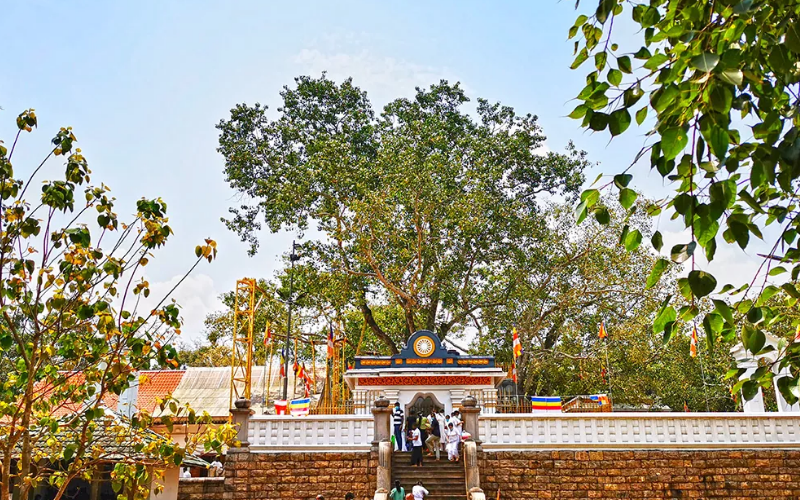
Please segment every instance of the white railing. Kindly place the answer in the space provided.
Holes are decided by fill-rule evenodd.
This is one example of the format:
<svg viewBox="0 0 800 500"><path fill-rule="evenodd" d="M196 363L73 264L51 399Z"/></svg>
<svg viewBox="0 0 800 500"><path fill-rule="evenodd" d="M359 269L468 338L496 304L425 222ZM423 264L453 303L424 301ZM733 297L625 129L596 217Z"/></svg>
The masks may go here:
<svg viewBox="0 0 800 500"><path fill-rule="evenodd" d="M261 415L251 417L248 427L248 440L251 452L260 453L313 451L317 452L336 451L369 451L374 435L373 415L313 415L301 417Z"/></svg>
<svg viewBox="0 0 800 500"><path fill-rule="evenodd" d="M695 449L734 448L800 448L800 414L688 413L613 413L559 414L505 414L483 415L479 419L480 437L485 451L565 449L666 449L672 448Z"/></svg>

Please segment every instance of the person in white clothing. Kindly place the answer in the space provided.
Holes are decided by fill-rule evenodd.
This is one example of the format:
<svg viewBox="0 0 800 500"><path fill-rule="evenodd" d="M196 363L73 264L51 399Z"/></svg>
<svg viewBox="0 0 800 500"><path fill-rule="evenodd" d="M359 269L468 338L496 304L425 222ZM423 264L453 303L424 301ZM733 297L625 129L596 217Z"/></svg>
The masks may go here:
<svg viewBox="0 0 800 500"><path fill-rule="evenodd" d="M458 449L461 438L460 432L457 430L452 422L450 422L447 429L446 433L446 437L447 443L446 448L448 455L448 461L459 461L459 454Z"/></svg>
<svg viewBox="0 0 800 500"><path fill-rule="evenodd" d="M412 493L415 500L423 500L425 496L429 494L428 490L423 487L422 481L418 481L416 485L412 489Z"/></svg>

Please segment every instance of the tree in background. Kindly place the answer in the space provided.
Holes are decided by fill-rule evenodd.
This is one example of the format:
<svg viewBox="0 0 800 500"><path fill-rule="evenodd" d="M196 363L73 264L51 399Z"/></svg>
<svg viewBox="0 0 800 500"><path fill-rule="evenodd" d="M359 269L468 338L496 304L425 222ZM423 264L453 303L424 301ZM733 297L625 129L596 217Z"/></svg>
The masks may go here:
<svg viewBox="0 0 800 500"><path fill-rule="evenodd" d="M765 332L779 336L777 369L790 368L790 375L777 380L781 392L790 404L800 397L800 343L796 339L797 318L788 328L784 320L800 298L797 283L800 267L798 200L800 169L800 116L797 112L800 76L800 4L795 0L726 0L711 2L653 0L646 2L599 0L592 16L580 15L569 32L570 39L579 35L573 69L593 58L594 66L587 75L587 85L577 96L581 102L569 116L583 120L583 126L594 131L608 131L612 137L626 132L634 117L640 126L650 114L656 117L649 141L629 167L608 182L583 192L578 210L580 220L591 214L604 219L599 190L617 190L622 207L633 211L636 194L629 186L640 159L649 156L650 167L671 183L672 194L647 209L653 217L665 211L682 222L690 234L654 265L654 277L673 265L689 262L689 276L679 279L679 290L687 303L681 311L666 303L657 316L665 320L656 322L668 341L682 325L702 323L708 342L738 338L753 355L765 353ZM754 239L765 241L759 271L743 287L719 286L715 277L696 266L695 253L702 251L711 262L719 244L737 245L743 250L754 248ZM748 399L772 383L774 366L765 365L749 378L736 384ZM628 51L613 41L613 29L624 21L628 15L640 29ZM731 300L714 299L715 308L700 316L695 300L714 294L729 294ZM651 241L657 253L662 251L661 233L656 232ZM737 377L744 372L734 370L729 376ZM769 277L782 275L776 282Z"/></svg>
<svg viewBox="0 0 800 500"><path fill-rule="evenodd" d="M58 489L55 499L60 499L72 479L91 477L109 460L116 462L112 475L114 487L130 498L146 498L154 472L168 465L176 465L201 442L218 449L232 438L230 425L207 430L189 440L185 447L174 445L168 436L154 436L148 429L154 418L145 411L124 422L106 412L103 399L120 393L134 383L137 370L177 367L176 351L171 343L181 326L178 305L165 296L153 307L140 307L140 301L150 295L149 283L140 276L143 269L172 234L163 200L138 200L134 219L124 222L116 215L114 201L105 185L91 186L87 160L79 149L72 149L76 140L70 128L63 128L54 136L52 149L24 182L16 176L11 163L21 135L38 126L36 114L30 109L17 118L18 131L10 149L0 143L0 347L0 365L10 367L0 382L0 499L10 500L12 481L24 499L43 481ZM190 410L171 400L163 401L161 422L171 429L172 415L184 416L191 422L203 421ZM54 157L66 159L64 177L32 184L39 170ZM196 259L186 276L203 260L211 261L216 255L215 242L207 240L196 248Z"/></svg>
<svg viewBox="0 0 800 500"><path fill-rule="evenodd" d="M459 86L443 82L418 90L413 99L398 99L386 105L378 117L364 92L347 80L339 85L323 76L319 79L299 77L294 88L285 87L276 119L268 119L266 107L239 105L218 126L227 182L243 196L244 204L231 210L232 218L225 222L257 251L257 233L263 222L272 232L282 229L305 231L314 222L321 237L308 240L301 247L307 279L317 287L309 291L329 316L341 319L346 308L356 308L373 335L392 353L415 330L424 328L436 331L442 338L471 324L483 308L505 301L509 291L505 283L492 278L521 240L534 237L538 219L538 197L545 192L572 197L583 183L584 154L569 146L567 154L539 152L545 139L534 115L519 116L510 108L478 99L475 118L464 110L469 99ZM373 308L377 305L400 309L403 323L381 323Z"/></svg>

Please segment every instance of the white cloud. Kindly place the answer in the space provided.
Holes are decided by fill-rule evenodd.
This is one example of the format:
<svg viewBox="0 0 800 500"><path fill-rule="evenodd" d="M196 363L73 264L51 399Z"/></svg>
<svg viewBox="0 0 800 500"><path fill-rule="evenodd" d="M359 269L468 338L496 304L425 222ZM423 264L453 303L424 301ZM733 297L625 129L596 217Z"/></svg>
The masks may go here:
<svg viewBox="0 0 800 500"><path fill-rule="evenodd" d="M180 341L189 342L203 337L204 326L203 322L207 314L225 307L219 298L220 293L216 289L212 278L204 274L192 274L180 285L170 297L175 300L180 307L181 315L183 319L183 326ZM148 300L140 305L140 311L147 311L149 307L154 307L178 282L182 276L175 276L166 281L150 283L151 292Z"/></svg>
<svg viewBox="0 0 800 500"><path fill-rule="evenodd" d="M317 75L325 71L331 79L338 80L353 77L354 83L366 91L379 102L384 103L402 96L409 97L414 95L415 87L426 87L444 78L453 82L458 80L448 68L427 66L391 57L378 55L366 48L358 48L364 43L358 39L354 47L339 47L337 43L326 49L314 48L305 48L293 57L293 62L302 68L303 72L313 75Z"/></svg>

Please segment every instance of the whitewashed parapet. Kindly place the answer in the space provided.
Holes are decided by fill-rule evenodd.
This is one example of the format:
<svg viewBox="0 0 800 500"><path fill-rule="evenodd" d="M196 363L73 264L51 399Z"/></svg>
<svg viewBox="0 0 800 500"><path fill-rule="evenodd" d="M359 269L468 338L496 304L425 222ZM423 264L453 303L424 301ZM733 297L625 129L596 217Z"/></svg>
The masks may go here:
<svg viewBox="0 0 800 500"><path fill-rule="evenodd" d="M252 416L249 422L248 435L249 448L252 453L355 451L368 452L374 437L374 424L372 415L314 415L301 417L261 415L263 416Z"/></svg>
<svg viewBox="0 0 800 500"><path fill-rule="evenodd" d="M697 449L800 448L800 415L780 414L705 413L608 413L574 414L559 413L555 414L504 414L482 415L479 421L480 437L485 451L583 449Z"/></svg>

